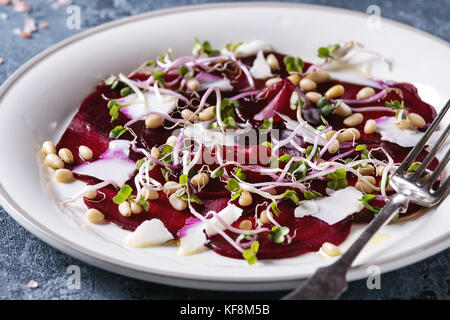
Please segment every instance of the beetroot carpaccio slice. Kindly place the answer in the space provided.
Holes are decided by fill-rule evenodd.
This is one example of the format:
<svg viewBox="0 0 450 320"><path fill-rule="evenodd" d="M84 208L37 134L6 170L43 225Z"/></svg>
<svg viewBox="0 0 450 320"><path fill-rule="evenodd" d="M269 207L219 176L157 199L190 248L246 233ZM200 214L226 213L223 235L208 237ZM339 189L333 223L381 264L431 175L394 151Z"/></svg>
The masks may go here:
<svg viewBox="0 0 450 320"><path fill-rule="evenodd" d="M347 45L334 45L336 51L320 64L305 63L299 58L275 52L269 44L259 41L228 46L221 51L213 50L208 42L196 42L194 56L173 58L170 51L151 61L129 76L112 76L99 85L81 104L77 113L57 144L56 149L68 148L73 156L73 161L66 161L65 168L73 171L75 178L95 187L104 181L111 184L99 186L95 199L84 199L85 205L102 213L106 219L124 229L133 232L146 220L159 219L169 233L183 245L184 237L201 221L206 242L198 244L198 248L205 246L224 256L254 262L253 257L261 260L293 257L320 249L324 243L341 244L349 234L352 223L368 223L384 205L387 197L395 192L389 184L389 176L408 154L414 144L414 137L423 133L437 115L435 109L420 99L417 89L411 84L356 78L344 82L326 71L326 66L333 58L358 49ZM323 206L323 200L341 191L361 198L351 200L359 205L358 209L348 213L332 212ZM135 204L141 209L131 215L118 209L121 203ZM400 219L423 209L419 206L411 204L406 212L398 214ZM92 150L92 158L84 159L78 150L81 145ZM391 139L391 132L405 136L401 143ZM216 222L215 232L206 232L213 218ZM432 170L439 164L435 158L428 167ZM427 156L425 151L415 160L419 163ZM116 171L128 169L125 179ZM394 124L386 129L386 119L392 119ZM153 197L145 196L144 190L153 191ZM131 191L123 195L124 186L129 186ZM369 128L368 121L375 123L376 129ZM235 215L222 216L227 210ZM346 120L352 114L357 121ZM344 137L353 131L351 140ZM169 184L176 187L170 190L166 188ZM260 245L253 251L255 241ZM370 186L361 179L368 179Z"/></svg>

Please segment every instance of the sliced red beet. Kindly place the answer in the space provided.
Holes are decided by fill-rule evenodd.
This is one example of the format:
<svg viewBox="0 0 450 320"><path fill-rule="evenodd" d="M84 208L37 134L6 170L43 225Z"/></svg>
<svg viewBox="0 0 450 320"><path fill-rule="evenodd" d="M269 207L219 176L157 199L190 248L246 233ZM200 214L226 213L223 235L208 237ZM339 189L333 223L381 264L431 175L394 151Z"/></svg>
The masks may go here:
<svg viewBox="0 0 450 320"><path fill-rule="evenodd" d="M290 101L292 94L296 88L290 80L284 79L283 80L269 87L263 91L262 96L263 101L267 101L266 106L259 113L254 116L254 120L259 121L270 119L270 118L279 119L277 113L286 115L292 118L295 118L296 112L290 108Z"/></svg>

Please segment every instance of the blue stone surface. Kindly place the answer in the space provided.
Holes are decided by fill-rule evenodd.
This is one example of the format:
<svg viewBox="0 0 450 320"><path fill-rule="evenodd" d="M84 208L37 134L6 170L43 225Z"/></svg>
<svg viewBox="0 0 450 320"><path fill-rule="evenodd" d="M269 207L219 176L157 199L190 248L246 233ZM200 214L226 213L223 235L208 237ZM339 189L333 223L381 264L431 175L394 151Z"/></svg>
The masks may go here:
<svg viewBox="0 0 450 320"><path fill-rule="evenodd" d="M86 264L58 251L41 241L21 227L0 207L0 299L247 299L277 299L285 292L237 293L184 289L139 281L104 271ZM151 10L193 4L208 3L208 0L157 0L153 1L131 0L76 0L72 2L80 6L82 11L82 30L70 30L66 28L67 11L65 6L56 10L51 7L52 0L27 0L33 9L28 13L14 13L11 6L5 7L0 6L0 56L5 61L0 67L0 85L17 69L32 57L52 45L78 32L109 21ZM450 299L450 249L440 254L405 268L381 275L381 290L368 290L365 280L350 282L348 291L343 295L342 299ZM450 0L423 1L419 0L359 0L291 1L341 7L365 13L369 5L375 4L380 7L382 16L407 24L428 32L450 42ZM25 16L34 17L38 22L47 21L50 27L33 34L31 39L22 39L12 32L15 28L22 28ZM78 265L81 269L81 289L68 289L67 282L69 276L66 271L69 265ZM33 279L39 283L39 288L29 289L26 284Z"/></svg>

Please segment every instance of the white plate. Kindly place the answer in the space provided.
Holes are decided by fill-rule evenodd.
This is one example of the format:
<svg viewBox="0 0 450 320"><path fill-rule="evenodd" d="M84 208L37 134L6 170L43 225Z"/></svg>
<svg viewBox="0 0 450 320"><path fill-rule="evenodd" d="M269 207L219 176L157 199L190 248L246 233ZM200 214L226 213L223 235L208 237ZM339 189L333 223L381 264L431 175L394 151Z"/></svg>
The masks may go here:
<svg viewBox="0 0 450 320"><path fill-rule="evenodd" d="M42 157L39 152L39 143L48 139L57 141L82 100L100 80L112 73L131 71L141 62L158 55L170 46L176 55L189 54L194 37L210 40L215 47L222 47L230 41L247 41L258 38L270 42L280 51L301 56L307 60L313 59L319 46L350 39L359 41L393 59L394 67L391 75L380 66L378 76L422 84L435 106L440 106L448 97L448 76L450 72L450 49L448 44L427 34L391 21L381 20L381 31L367 28L367 16L353 12L316 6L273 3L254 3L195 6L148 13L103 25L71 38L47 50L24 65L0 89L0 145L4 152L0 167L0 195L5 209L23 226L49 244L75 257L102 268L128 276L172 285L221 290L268 290L292 288L298 280L311 274L317 267L332 262L314 252L297 258L266 262L250 267L245 262L222 257L210 251L187 257L176 256L176 247L171 246L134 250L126 249L122 244L126 232L113 225L94 226L83 223L82 213L75 210L62 210L58 204L63 195L74 193L81 185L58 186L57 190L47 169L42 166ZM366 249L361 258L349 274L349 280L366 277L367 265L377 264L383 272L402 267L430 256L448 247L450 242L449 198L439 208L413 221L387 226L382 231L388 238ZM351 235L341 247L345 248L357 235L360 228L353 227Z"/></svg>

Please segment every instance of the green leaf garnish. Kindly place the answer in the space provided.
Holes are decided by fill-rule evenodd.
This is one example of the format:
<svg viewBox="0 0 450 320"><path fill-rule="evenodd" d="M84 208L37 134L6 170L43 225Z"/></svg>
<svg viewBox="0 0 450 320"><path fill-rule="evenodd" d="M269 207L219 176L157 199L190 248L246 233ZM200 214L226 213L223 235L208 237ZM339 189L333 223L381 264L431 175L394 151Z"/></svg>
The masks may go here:
<svg viewBox="0 0 450 320"><path fill-rule="evenodd" d="M245 258L249 265L252 265L256 263L258 259L257 260L257 255L256 257L260 245L258 241L254 241L249 248L244 251L242 255Z"/></svg>
<svg viewBox="0 0 450 320"><path fill-rule="evenodd" d="M314 199L318 197L322 197L324 196L320 193L314 190L308 190L303 193L304 197L306 200L310 200Z"/></svg>
<svg viewBox="0 0 450 320"><path fill-rule="evenodd" d="M285 236L289 234L289 229L288 227L284 227L274 226L268 236L269 240L277 244L282 244L285 240Z"/></svg>
<svg viewBox="0 0 450 320"><path fill-rule="evenodd" d="M273 144L272 143L268 141L265 141L261 144L264 146L269 147L267 148L272 148L273 146Z"/></svg>
<svg viewBox="0 0 450 320"><path fill-rule="evenodd" d="M211 178L215 178L222 177L224 173L224 168L222 167L220 167L216 169L211 173Z"/></svg>
<svg viewBox="0 0 450 320"><path fill-rule="evenodd" d="M141 166L142 166L147 159L145 156L144 158L140 159L136 162L136 166L137 170L139 170Z"/></svg>
<svg viewBox="0 0 450 320"><path fill-rule="evenodd" d="M376 206L373 206L368 203L369 201L375 198L375 195L371 194L367 194L363 196L362 197L359 201L364 205L364 207L371 211L375 213L377 213L382 209Z"/></svg>
<svg viewBox="0 0 450 320"><path fill-rule="evenodd" d="M242 42L237 42L239 43L234 44L231 42L226 45L226 49L231 52L237 51L236 50L240 45L242 45Z"/></svg>
<svg viewBox="0 0 450 320"><path fill-rule="evenodd" d="M212 48L211 44L207 41L202 42L202 44L196 37L194 41L194 46L192 51L193 55L197 55L198 53L207 55L210 57L217 56L221 53L219 52L221 51L212 49Z"/></svg>
<svg viewBox="0 0 450 320"><path fill-rule="evenodd" d="M193 203L202 204L204 203L194 194L190 194L188 195L187 193L183 193L183 194L179 196L182 200L189 201Z"/></svg>
<svg viewBox="0 0 450 320"><path fill-rule="evenodd" d="M179 179L179 183L184 186L186 186L188 181L188 176L184 174L180 176Z"/></svg>
<svg viewBox="0 0 450 320"><path fill-rule="evenodd" d="M278 207L278 205L276 201L273 201L271 205L272 210L274 214L278 217L280 214L281 213Z"/></svg>
<svg viewBox="0 0 450 320"><path fill-rule="evenodd" d="M129 129L122 127L124 126L118 125L120 126L116 126L114 129L110 131L109 136L112 139L116 139L118 138L128 130Z"/></svg>
<svg viewBox="0 0 450 320"><path fill-rule="evenodd" d="M149 201L146 200L142 197L141 196L137 202L138 205L142 207L145 211L148 211L149 209L149 205L150 207Z"/></svg>
<svg viewBox="0 0 450 320"><path fill-rule="evenodd" d="M395 117L397 117L401 110L406 110L408 109L404 106L404 102L403 99L400 103L398 100L396 100L389 102L385 102L385 105L390 108L394 110L396 110ZM403 119L406 119L406 115L403 114Z"/></svg>
<svg viewBox="0 0 450 320"><path fill-rule="evenodd" d="M228 184L224 187L231 192L236 192L240 189L240 185L239 182L235 179L233 178L231 178L228 180Z"/></svg>
<svg viewBox="0 0 450 320"><path fill-rule="evenodd" d="M332 173L328 175L327 176L328 180L329 180L327 184L329 188L336 190L339 189L344 188L348 186L348 182L346 176L346 172L344 168L339 168Z"/></svg>
<svg viewBox="0 0 450 320"><path fill-rule="evenodd" d="M242 173L242 168L234 168L234 175L242 181L245 181L247 177L245 173L243 171Z"/></svg>
<svg viewBox="0 0 450 320"><path fill-rule="evenodd" d="M104 80L105 85L110 86L113 91L117 86L118 86L119 82L116 77L117 76L112 75L106 79L105 78L105 82Z"/></svg>
<svg viewBox="0 0 450 320"><path fill-rule="evenodd" d="M259 129L261 133L267 133L271 131L273 127L273 118L271 118L267 120L264 120L263 125L260 126Z"/></svg>
<svg viewBox="0 0 450 320"><path fill-rule="evenodd" d="M288 154L285 154L280 157L278 159L279 162L288 163L292 158L292 156Z"/></svg>
<svg viewBox="0 0 450 320"><path fill-rule="evenodd" d="M320 47L318 50L318 56L321 58L327 59L328 58L341 47L340 46L339 44L333 44L326 47Z"/></svg>
<svg viewBox="0 0 450 320"><path fill-rule="evenodd" d="M290 199L295 204L298 206L299 204L299 199L296 192L293 190L287 189L284 194L284 198Z"/></svg>
<svg viewBox="0 0 450 320"><path fill-rule="evenodd" d="M184 77L188 74L189 70L186 66L181 66L178 70L178 71L180 74L181 75Z"/></svg>
<svg viewBox="0 0 450 320"><path fill-rule="evenodd" d="M309 145L306 149L305 155L307 159L310 156L313 149L313 146L311 145ZM314 162L317 158L319 154L321 149L318 147L317 146L315 153L312 158L312 159Z"/></svg>
<svg viewBox="0 0 450 320"><path fill-rule="evenodd" d="M165 73L162 71L158 71L160 72L156 72L152 73L153 78L154 76L155 81L157 81L163 86L165 86L165 79L164 81Z"/></svg>
<svg viewBox="0 0 450 320"><path fill-rule="evenodd" d="M129 185L123 185L117 194L113 199L113 202L117 204L120 204L124 202L129 199L133 190Z"/></svg>
<svg viewBox="0 0 450 320"><path fill-rule="evenodd" d="M283 60L286 67L286 70L289 72L294 72L303 73L303 71L304 63L302 59L298 57L286 56Z"/></svg>
<svg viewBox="0 0 450 320"><path fill-rule="evenodd" d="M122 89L121 88L120 95L123 97L127 96L135 92L129 87L126 87Z"/></svg>
<svg viewBox="0 0 450 320"><path fill-rule="evenodd" d="M237 127L236 125L235 116L235 108L240 106L239 105L235 100L232 104L227 98L223 98L221 102L221 109L220 107L221 116L222 120L225 125L225 128L233 129ZM216 121L210 125L211 130L212 129L217 129L221 128ZM218 108L214 108L212 113L216 114Z"/></svg>

